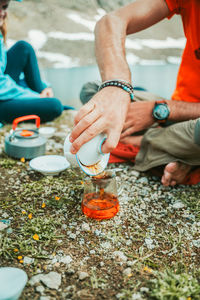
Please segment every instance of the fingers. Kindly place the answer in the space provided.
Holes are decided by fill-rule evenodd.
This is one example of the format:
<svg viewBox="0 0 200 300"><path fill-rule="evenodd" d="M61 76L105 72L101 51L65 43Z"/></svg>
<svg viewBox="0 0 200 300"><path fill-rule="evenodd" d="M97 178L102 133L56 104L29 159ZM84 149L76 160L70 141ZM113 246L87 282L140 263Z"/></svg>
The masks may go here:
<svg viewBox="0 0 200 300"><path fill-rule="evenodd" d="M89 135L91 139L93 137L94 131L97 132L98 132L98 126L95 131L94 127L99 125L97 125L98 123L95 125L94 125L97 120L102 116L102 114L99 109L95 109L95 107L93 104L93 111L92 109L89 113L85 114L83 118L79 120L79 117L75 116L75 120L76 120L78 119L79 121L77 124L76 121L75 121L76 125L72 132L70 137L70 141L73 142L86 130L86 135Z"/></svg>
<svg viewBox="0 0 200 300"><path fill-rule="evenodd" d="M93 124L83 131L81 131L81 133L72 143L70 150L72 154L76 154L82 145L84 144L102 132L102 128L104 128L104 119L102 118L98 118ZM76 130L76 129L77 128L73 129Z"/></svg>
<svg viewBox="0 0 200 300"><path fill-rule="evenodd" d="M111 131L111 132L107 134L107 138L103 145L102 146L102 152L105 153L109 153L113 151L116 147L119 141L120 135L120 131L116 130L115 131Z"/></svg>
<svg viewBox="0 0 200 300"><path fill-rule="evenodd" d="M126 130L121 133L120 139L124 138L125 137L130 136L133 132L134 134L134 127L133 126L126 129Z"/></svg>
<svg viewBox="0 0 200 300"><path fill-rule="evenodd" d="M82 107L77 114L74 120L74 123L75 125L79 123L77 122L81 122L79 121L84 118L84 117L95 109L95 103L91 101L90 101Z"/></svg>

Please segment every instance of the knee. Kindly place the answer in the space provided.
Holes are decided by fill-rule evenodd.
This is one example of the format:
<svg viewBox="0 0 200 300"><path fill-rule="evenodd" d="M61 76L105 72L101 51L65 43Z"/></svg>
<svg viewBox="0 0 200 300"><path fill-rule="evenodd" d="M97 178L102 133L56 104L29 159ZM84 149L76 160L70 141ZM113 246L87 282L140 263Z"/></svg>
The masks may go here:
<svg viewBox="0 0 200 300"><path fill-rule="evenodd" d="M49 101L50 99L51 115L52 119L59 117L62 114L63 110L63 106L60 101L56 98L50 98Z"/></svg>
<svg viewBox="0 0 200 300"><path fill-rule="evenodd" d="M15 44L15 47L24 54L27 54L31 52L32 51L34 51L32 45L29 43L25 41L21 40L19 41Z"/></svg>

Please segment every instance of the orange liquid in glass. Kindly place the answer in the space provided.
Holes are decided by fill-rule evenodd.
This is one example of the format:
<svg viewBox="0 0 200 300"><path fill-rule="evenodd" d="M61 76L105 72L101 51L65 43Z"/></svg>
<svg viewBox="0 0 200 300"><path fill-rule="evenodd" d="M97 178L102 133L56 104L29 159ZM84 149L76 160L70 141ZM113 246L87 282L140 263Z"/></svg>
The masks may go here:
<svg viewBox="0 0 200 300"><path fill-rule="evenodd" d="M82 210L84 214L88 217L96 219L109 219L115 216L119 210L119 204L118 200L116 196L112 194L104 192L104 190L102 189L97 193L91 193L85 194L83 199L82 202Z"/></svg>

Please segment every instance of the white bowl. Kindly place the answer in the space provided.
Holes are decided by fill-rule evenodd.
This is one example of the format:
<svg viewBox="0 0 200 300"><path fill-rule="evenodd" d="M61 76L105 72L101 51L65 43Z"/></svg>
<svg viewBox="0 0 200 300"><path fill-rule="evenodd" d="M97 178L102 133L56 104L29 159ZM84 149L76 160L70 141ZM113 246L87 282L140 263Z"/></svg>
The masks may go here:
<svg viewBox="0 0 200 300"><path fill-rule="evenodd" d="M56 130L56 128L52 127L41 127L39 130L39 134L44 137L47 138L49 138L53 136Z"/></svg>
<svg viewBox="0 0 200 300"><path fill-rule="evenodd" d="M0 269L0 300L17 300L20 296L27 282L28 277L26 273L22 270L17 268L7 267L3 267L1 268Z"/></svg>
<svg viewBox="0 0 200 300"><path fill-rule="evenodd" d="M70 164L64 156L54 155L43 155L45 156L40 156L35 158L31 160L29 164L32 169L41 173L44 175L49 175L54 176L52 175L57 175L61 172L68 168L70 165Z"/></svg>

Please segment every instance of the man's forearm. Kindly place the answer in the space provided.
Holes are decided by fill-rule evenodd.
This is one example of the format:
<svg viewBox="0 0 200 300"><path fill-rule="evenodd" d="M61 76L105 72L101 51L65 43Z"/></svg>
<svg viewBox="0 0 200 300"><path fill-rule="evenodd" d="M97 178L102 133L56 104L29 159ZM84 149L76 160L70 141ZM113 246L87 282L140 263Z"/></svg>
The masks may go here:
<svg viewBox="0 0 200 300"><path fill-rule="evenodd" d="M102 81L110 79L123 79L130 82L131 80L131 74L126 60L125 53L126 26L118 17L113 14L108 15L110 16L105 16L102 20L97 23L95 31L95 47L96 57L102 79Z"/></svg>
<svg viewBox="0 0 200 300"><path fill-rule="evenodd" d="M169 15L169 10L166 4L165 0L137 0L132 3L120 9L105 16L99 21L97 23L95 30L95 49L97 61L101 75L103 81L109 79L120 78L129 81L131 80L131 74L126 60L125 47L125 40L127 35L135 33L151 26Z"/></svg>
<svg viewBox="0 0 200 300"><path fill-rule="evenodd" d="M174 121L184 121L199 118L200 116L200 103L194 103L182 101L178 101L170 100L168 101L166 101L170 109L170 111L169 120Z"/></svg>

